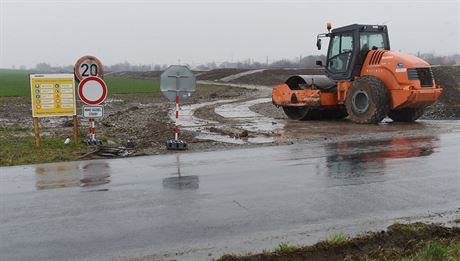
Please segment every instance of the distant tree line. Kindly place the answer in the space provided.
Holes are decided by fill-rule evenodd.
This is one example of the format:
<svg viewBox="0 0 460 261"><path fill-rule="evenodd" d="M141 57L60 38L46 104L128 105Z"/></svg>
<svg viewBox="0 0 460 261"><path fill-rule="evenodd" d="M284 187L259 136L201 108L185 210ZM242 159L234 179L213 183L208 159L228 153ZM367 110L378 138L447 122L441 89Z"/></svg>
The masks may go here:
<svg viewBox="0 0 460 261"><path fill-rule="evenodd" d="M295 59L282 59L264 63L247 59L242 61L234 62L225 61L220 63L212 62L192 66L189 64L183 64L195 70L209 70L223 68L252 69L275 68L316 68L316 60L321 60L324 64L326 59L325 55L310 55L303 57L299 57ZM150 65L140 64L132 64L128 62L124 62L111 65L105 65L105 71L108 72L133 71L162 71L168 68L169 64L154 64ZM460 65L460 54L442 56L436 55L432 53L419 53L416 55L433 65ZM43 62L28 70L43 72L73 72L73 65L61 66L54 66ZM19 69L28 69L24 66L19 66ZM17 69L14 66L13 69Z"/></svg>
<svg viewBox="0 0 460 261"><path fill-rule="evenodd" d="M429 63L433 65L460 65L460 54L451 55L445 56L438 56L432 53L418 53L417 56L425 60Z"/></svg>

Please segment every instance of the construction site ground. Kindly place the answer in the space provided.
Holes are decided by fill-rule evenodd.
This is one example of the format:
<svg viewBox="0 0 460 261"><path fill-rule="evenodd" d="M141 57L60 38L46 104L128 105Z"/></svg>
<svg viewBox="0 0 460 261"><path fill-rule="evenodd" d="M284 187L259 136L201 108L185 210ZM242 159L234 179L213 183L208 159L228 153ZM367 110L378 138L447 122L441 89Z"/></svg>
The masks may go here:
<svg viewBox="0 0 460 261"><path fill-rule="evenodd" d="M5 215L2 235L13 235L14 240L4 240L0 248L7 258L21 255L26 260L63 260L62 256L83 260L228 260L395 260L407 258L422 260L426 249L435 246L453 260L458 257L459 235L459 225L458 192L458 145L460 129L460 66L434 67L435 80L445 89L438 102L426 109L425 115L416 123L393 123L389 118L376 125L356 125L347 119L336 121L289 121L281 110L271 104L271 88L293 74L322 74L318 69L256 70L222 69L196 73L199 83L196 93L181 105L180 137L188 142L190 153L147 157L127 158L131 156L175 153L166 149L165 142L174 136L174 105L159 92L120 94L110 94L105 103L105 117L97 121L97 137L110 147L133 147L128 153L111 157L125 157L117 160L79 161L3 168L1 187ZM34 149L30 97L0 97L0 166L109 157L96 154L96 147L64 145L64 140L72 135L72 118L40 118L40 125L43 144L41 149ZM108 74L114 77L158 81L161 72L124 72ZM87 119L79 118L79 137L84 140L89 126ZM405 226L399 223L418 222L436 222L446 226L414 224ZM376 230L380 232L363 235L359 233ZM90 239L81 241L78 232ZM35 240L54 243L38 245ZM384 232L380 230L396 221ZM77 193L81 191L100 194Z"/></svg>
<svg viewBox="0 0 460 261"><path fill-rule="evenodd" d="M436 80L444 89L439 101L426 109L425 115L417 123L393 123L389 118L377 125L357 125L348 120L299 122L288 120L281 109L271 104L271 88L287 79L290 75L301 74L323 74L322 69L261 69L255 70L233 69L219 69L203 72L195 72L199 84L196 92L192 97L181 104L180 124L181 128L180 138L188 142L190 151L204 151L234 148L300 143L322 140L338 141L343 140L387 138L396 135L409 136L436 134L440 128L457 128L455 124L449 124L450 121L460 118L460 66L441 66L433 68ZM109 95L105 103L105 117L97 121L96 135L106 146L130 146L135 149L128 155L149 155L170 153L165 146L165 142L174 137L174 103L169 101L160 92L150 93ZM33 131L29 97L0 97L0 115L1 142L19 137L33 137ZM51 137L63 141L72 135L71 118L40 118L41 133L43 137ZM113 77L159 81L160 72L129 72L107 73ZM83 154L85 159L98 158L88 150L82 148L75 156L64 160L80 159ZM80 139L85 139L88 123L87 119L80 118ZM2 162L2 165L14 165L14 162ZM81 109L81 103L76 106ZM39 163L32 161L24 163Z"/></svg>

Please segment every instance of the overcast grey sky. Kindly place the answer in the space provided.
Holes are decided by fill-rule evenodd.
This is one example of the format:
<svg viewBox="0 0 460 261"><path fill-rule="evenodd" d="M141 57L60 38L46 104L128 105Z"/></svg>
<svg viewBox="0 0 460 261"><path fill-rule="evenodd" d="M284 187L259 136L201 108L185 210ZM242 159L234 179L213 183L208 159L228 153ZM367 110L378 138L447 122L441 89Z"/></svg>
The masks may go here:
<svg viewBox="0 0 460 261"><path fill-rule="evenodd" d="M128 61L135 64L174 63L181 59L182 63L194 63L234 61L250 58L256 61L265 61L267 55L270 60L325 53L315 49L316 34L324 32L326 21L332 21L334 26L342 26L353 23L376 24L388 24L392 49L410 53L423 52L434 52L442 55L460 53L460 0L404 1L387 0L383 1L288 1L227 0L201 1L196 0L182 1L137 0L132 1L102 0L53 0L22 1L18 0L0 0L0 68L23 65L32 66L40 62L47 62L53 65L72 65L81 55L94 54L106 64Z"/></svg>

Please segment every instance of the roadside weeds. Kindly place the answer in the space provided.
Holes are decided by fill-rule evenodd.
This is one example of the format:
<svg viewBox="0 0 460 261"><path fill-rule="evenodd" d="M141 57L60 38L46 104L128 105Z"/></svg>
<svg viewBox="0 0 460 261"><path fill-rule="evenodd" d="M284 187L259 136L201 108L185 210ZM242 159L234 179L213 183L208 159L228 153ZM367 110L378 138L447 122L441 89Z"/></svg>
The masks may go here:
<svg viewBox="0 0 460 261"><path fill-rule="evenodd" d="M264 253L243 255L225 255L218 259L218 261L257 261L268 260L272 261L323 260L398 260L402 261L441 260L460 260L460 227L446 227L434 224L415 223L411 224L404 224L396 223L388 227L386 231L368 233L351 238L345 235L336 235L310 246L300 246L283 243L272 251L264 251Z"/></svg>

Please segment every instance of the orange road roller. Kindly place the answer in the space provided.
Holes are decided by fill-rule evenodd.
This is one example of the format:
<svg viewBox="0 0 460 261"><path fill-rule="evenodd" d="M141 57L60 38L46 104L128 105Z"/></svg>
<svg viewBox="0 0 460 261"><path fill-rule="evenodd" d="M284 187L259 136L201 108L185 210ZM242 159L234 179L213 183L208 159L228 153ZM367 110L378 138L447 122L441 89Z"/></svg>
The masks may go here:
<svg viewBox="0 0 460 261"><path fill-rule="evenodd" d="M316 61L317 65L324 67L326 75L301 75L291 76L286 82L275 87L272 92L273 105L282 107L288 118L295 120L341 119L348 116L355 123L379 123L387 116L397 122L412 122L422 116L425 107L435 102L442 92L442 88L435 83L430 64L420 58L399 52L390 50L387 26L383 25L361 25L355 24L331 30L332 26L328 22L327 27L328 32L317 35L317 46L320 51L322 38L329 38L329 46L325 65L320 61Z"/></svg>

